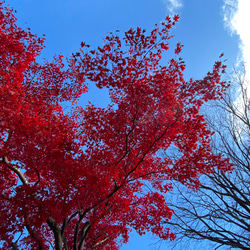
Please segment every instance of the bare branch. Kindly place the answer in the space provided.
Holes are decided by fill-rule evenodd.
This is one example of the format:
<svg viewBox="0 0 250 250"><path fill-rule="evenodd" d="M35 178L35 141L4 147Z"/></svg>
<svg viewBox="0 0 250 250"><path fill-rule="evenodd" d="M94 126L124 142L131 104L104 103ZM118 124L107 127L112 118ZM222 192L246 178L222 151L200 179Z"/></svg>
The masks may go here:
<svg viewBox="0 0 250 250"><path fill-rule="evenodd" d="M200 190L195 194L180 184L175 183L175 193L171 194L174 199L169 199L168 205L175 211L171 221L165 222L177 236L177 241L184 242L191 239L197 241L207 240L213 243L217 243L215 249L225 246L241 249L250 249L250 149L250 121L249 116L250 112L249 99L247 95L247 88L240 75L237 75L236 82L234 82L240 91L238 96L233 95L238 91L232 89L219 101L210 104L206 117L208 123L210 127L215 133L212 139L212 148L215 153L219 153L226 157L229 157L234 166L234 170L232 174L216 171L211 175L206 174L200 178L201 184Z"/></svg>

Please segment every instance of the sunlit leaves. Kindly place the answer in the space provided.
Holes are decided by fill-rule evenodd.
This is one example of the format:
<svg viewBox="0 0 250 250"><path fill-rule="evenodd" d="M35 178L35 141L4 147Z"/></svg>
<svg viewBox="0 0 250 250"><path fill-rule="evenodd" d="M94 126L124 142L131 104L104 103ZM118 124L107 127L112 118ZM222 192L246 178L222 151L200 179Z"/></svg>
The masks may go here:
<svg viewBox="0 0 250 250"><path fill-rule="evenodd" d="M61 245L69 248L82 249L81 244L85 243L84 248L105 249L117 249L119 243L127 242L131 227L141 234L150 231L163 239L174 239L174 235L161 225L161 221L171 219L172 212L166 204L163 194L171 190L171 179L178 180L184 184L197 188L199 184L196 179L200 174L212 172L215 168L226 170L230 167L227 160L212 154L209 146L211 133L207 128L203 118L199 113L200 108L205 101L219 98L227 86L219 79L224 67L221 62L216 62L212 71L202 80L184 81L185 62L181 59L172 58L166 67L161 64L162 55L169 50L170 30L180 17L175 16L173 20L169 17L161 24L148 33L140 28L129 29L122 38L111 33L105 38L103 46L93 49L82 41L80 50L68 59L66 68L62 55L55 56L53 61L40 64L35 61L43 46L43 40L17 27L11 10L3 8L1 3L0 30L0 75L1 79L0 94L0 148L0 174L1 208L0 227L2 238L5 242L4 249L10 248L15 233L25 233L17 244L34 249L40 248L49 249L48 239L59 250ZM87 84L95 84L100 88L108 88L111 102L107 107L97 107L90 103L84 107L78 106L77 99L87 91ZM157 156L159 150L168 150L173 143L182 155L177 159L162 159ZM62 101L71 101L72 110L67 114L63 113ZM175 50L175 56L181 52L183 46L179 42Z"/></svg>

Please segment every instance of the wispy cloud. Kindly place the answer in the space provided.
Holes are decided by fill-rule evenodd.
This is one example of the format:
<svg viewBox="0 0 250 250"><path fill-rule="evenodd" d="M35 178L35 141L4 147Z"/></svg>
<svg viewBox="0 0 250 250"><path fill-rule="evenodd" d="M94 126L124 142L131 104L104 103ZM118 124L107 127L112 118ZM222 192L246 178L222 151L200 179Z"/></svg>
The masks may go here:
<svg viewBox="0 0 250 250"><path fill-rule="evenodd" d="M169 13L169 15L173 16L174 15L178 13L176 13L182 6L183 8L182 0L162 0L166 5L167 9Z"/></svg>
<svg viewBox="0 0 250 250"><path fill-rule="evenodd" d="M244 62L247 76L250 80L250 37L249 33L250 15L250 1L248 0L224 0L223 11L225 28L228 30L231 35L235 34L239 35L240 41L239 46L240 52L238 57L238 61L236 63Z"/></svg>

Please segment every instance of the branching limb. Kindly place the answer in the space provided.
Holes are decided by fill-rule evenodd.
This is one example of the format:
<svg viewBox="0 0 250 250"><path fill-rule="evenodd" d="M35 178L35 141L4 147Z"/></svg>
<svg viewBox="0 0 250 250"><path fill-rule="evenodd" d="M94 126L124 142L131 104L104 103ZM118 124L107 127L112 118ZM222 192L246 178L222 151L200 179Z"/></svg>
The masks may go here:
<svg viewBox="0 0 250 250"><path fill-rule="evenodd" d="M29 183L25 176L24 175L19 168L14 165L11 164L8 160L6 156L5 155L2 159L2 162L6 164L7 167L17 174L17 175L23 184L28 185Z"/></svg>

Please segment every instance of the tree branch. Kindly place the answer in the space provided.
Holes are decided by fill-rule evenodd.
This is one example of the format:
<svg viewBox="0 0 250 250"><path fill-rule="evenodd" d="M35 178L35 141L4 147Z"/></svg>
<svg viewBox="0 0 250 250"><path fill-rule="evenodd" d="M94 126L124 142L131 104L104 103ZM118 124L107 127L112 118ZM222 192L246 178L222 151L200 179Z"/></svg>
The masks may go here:
<svg viewBox="0 0 250 250"><path fill-rule="evenodd" d="M10 164L6 156L2 157L2 162L6 164L7 167L17 174L17 175L23 184L28 185L29 183L25 176L24 175L19 168L14 165Z"/></svg>

